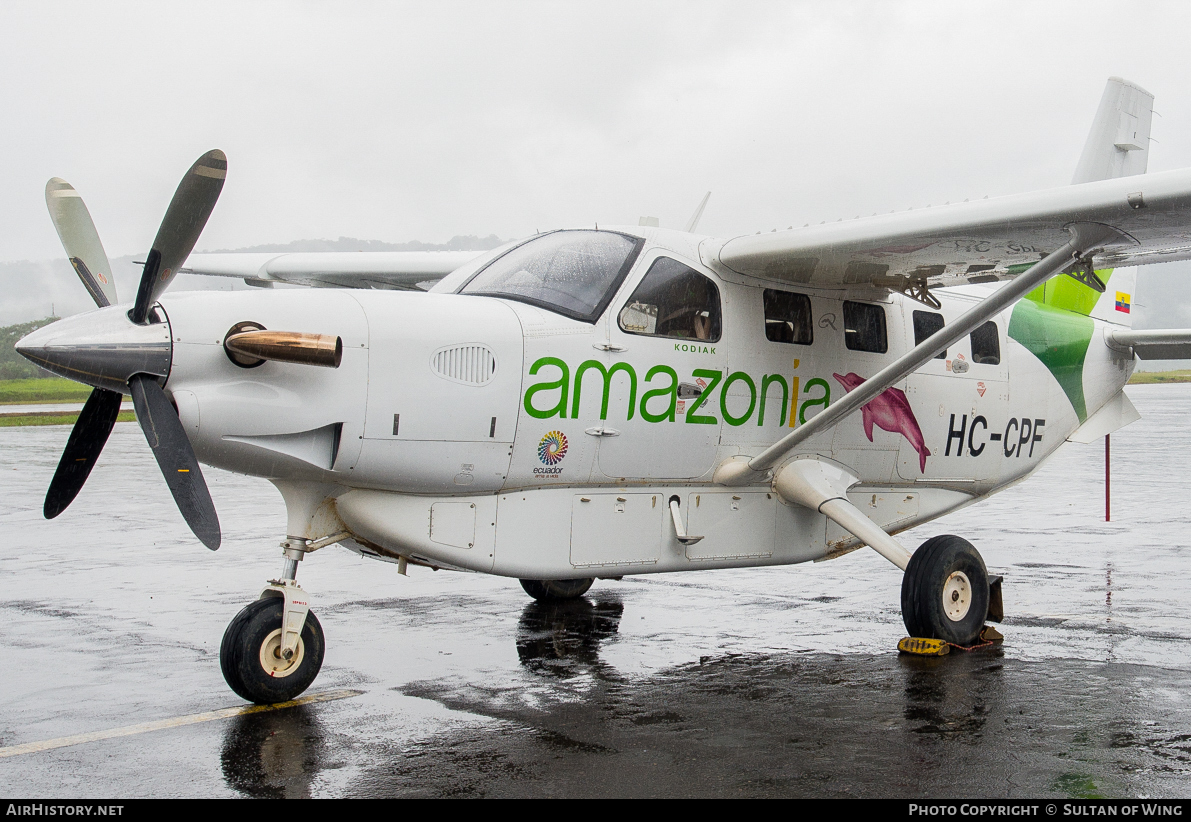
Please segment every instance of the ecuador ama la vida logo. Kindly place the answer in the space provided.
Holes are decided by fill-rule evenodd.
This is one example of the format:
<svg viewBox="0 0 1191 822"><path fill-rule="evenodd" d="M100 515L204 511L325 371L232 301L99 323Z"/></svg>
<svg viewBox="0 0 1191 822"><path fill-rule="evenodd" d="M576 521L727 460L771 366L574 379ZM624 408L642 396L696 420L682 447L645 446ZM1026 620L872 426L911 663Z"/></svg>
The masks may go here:
<svg viewBox="0 0 1191 822"><path fill-rule="evenodd" d="M559 465L566 455L568 448L568 442L565 434L560 431L555 430L547 433L542 437L538 447L538 457L545 467L535 468L533 474L538 475L560 475L563 469Z"/></svg>

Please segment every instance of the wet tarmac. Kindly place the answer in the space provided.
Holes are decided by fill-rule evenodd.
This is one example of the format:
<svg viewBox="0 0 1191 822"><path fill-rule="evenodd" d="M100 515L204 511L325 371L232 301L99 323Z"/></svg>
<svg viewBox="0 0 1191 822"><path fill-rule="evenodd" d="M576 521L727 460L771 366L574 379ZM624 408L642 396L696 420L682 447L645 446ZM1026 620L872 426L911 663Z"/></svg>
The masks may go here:
<svg viewBox="0 0 1191 822"><path fill-rule="evenodd" d="M214 719L0 758L0 782L7 794L37 797L234 796L818 796L991 797L1188 796L1191 792L1191 511L1191 428L1185 420L1191 385L1130 387L1143 420L1113 436L1114 522L1103 523L1103 445L1069 445L1030 480L979 505L902 536L913 547L935 533L958 533L976 543L992 572L1005 574L1006 642L1000 648L930 660L897 656L899 573L867 549L829 562L786 568L694 573L599 582L582 601L552 607L531 602L513 580L410 568L410 576L332 547L308 557L299 573L327 634L328 652L312 695L353 688L359 695L274 711ZM41 501L69 429L61 427L0 429L0 521L8 538L0 557L0 748L208 712L240 704L219 674L218 647L226 623L280 570L281 498L267 482L207 470L226 538L218 553L207 552L186 531L135 424L119 424L88 485L70 509L53 523L40 519Z"/></svg>

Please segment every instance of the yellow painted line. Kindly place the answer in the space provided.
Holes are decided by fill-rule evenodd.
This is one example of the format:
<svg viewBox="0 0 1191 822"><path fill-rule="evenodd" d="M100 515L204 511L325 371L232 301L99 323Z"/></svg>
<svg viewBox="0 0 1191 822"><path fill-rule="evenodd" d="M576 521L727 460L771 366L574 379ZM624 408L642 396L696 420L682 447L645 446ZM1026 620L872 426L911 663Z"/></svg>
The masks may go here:
<svg viewBox="0 0 1191 822"><path fill-rule="evenodd" d="M364 693L357 690L343 689L317 693L280 703L268 705L257 705L229 708L116 728L0 748L0 758L4 758L115 738L140 734L234 717L278 710L304 705L355 697Z"/></svg>

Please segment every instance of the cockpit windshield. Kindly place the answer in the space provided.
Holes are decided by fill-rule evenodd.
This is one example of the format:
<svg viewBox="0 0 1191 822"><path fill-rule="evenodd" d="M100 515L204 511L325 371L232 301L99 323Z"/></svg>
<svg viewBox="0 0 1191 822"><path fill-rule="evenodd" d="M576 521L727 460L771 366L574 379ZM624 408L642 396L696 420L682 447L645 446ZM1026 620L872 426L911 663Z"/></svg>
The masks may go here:
<svg viewBox="0 0 1191 822"><path fill-rule="evenodd" d="M644 240L615 232L595 230L561 230L537 237L507 252L479 272L460 289L458 293L509 298L544 308L585 322L594 322L603 312L639 254Z"/></svg>

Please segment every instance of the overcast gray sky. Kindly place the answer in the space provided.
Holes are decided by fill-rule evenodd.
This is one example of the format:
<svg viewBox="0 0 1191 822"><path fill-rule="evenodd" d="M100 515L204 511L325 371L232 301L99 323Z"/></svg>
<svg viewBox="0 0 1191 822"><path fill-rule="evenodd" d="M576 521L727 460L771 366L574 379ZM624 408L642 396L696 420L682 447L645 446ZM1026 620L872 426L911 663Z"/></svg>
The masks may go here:
<svg viewBox="0 0 1191 822"><path fill-rule="evenodd" d="M706 190L714 191L701 229L720 235L1068 184L1107 76L1122 75L1157 95L1150 170L1191 166L1190 3L983 3L613 2L226 3L5 2L0 6L0 104L5 177L0 193L0 261L59 258L61 250L45 210L42 187L50 176L64 176L84 195L111 256L145 253L180 175L205 150L219 146L230 156L228 181L199 250L343 235L389 241L443 241L456 234L518 236L558 225L634 222L643 214L680 226Z"/></svg>

